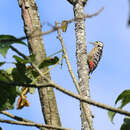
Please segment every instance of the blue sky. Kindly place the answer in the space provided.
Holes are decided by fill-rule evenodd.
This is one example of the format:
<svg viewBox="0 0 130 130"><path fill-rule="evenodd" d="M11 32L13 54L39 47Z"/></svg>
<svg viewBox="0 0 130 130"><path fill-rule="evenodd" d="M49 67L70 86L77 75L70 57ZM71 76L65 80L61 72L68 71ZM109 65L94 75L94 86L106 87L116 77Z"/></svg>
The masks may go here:
<svg viewBox="0 0 130 130"><path fill-rule="evenodd" d="M104 43L104 47L103 56L100 63L98 67L92 75L90 79L90 83L91 97L92 99L106 104L113 105L116 98L123 90L130 88L130 66L130 60L129 62L130 54L130 29L127 25L128 17L128 0L114 0L116 1L110 0L109 1L103 0L88 0L87 6L85 8L85 12L90 14L95 12L103 6L104 6L104 11L98 16L86 20L86 36L87 42L92 41L100 40ZM0 0L0 34L11 34L20 37L24 35L23 24L21 17L21 12L18 6L17 0ZM37 1L41 23L48 22L52 24L56 21L60 22L64 20L73 18L73 7L65 0L37 0ZM55 90L58 106L63 127L79 130L81 126L80 117L79 102L72 98L67 96L60 92ZM95 117L94 120L94 126L95 130L119 130L120 126L122 122L123 116L117 115L114 120L115 124L111 124L109 120L108 121L107 111L92 106L92 112ZM8 111L10 112L32 120L38 122L43 122L43 117L42 117L38 94L36 91L35 95L29 95L29 99L31 106L22 110L16 111L18 110ZM73 91L71 92L77 93L72 81L72 80L67 71L67 67L64 62L61 70L61 66L56 66L51 72L52 79L57 83L67 89ZM67 32L63 34L64 41L66 46L71 63L74 71L77 77L75 53L75 43L74 22L68 26ZM47 50L47 56L59 50L61 47L59 42L56 38L57 34L55 32L44 37L45 46ZM23 126L13 126L5 124L0 123L0 126L2 126L3 130L18 130L16 129L23 130ZM28 54L28 50L22 46L17 46L20 50L26 54ZM7 61L12 61L11 56L13 54L10 50L7 56ZM36 130L36 128L28 127L24 127L24 130ZM43 25L43 32L51 27ZM88 45L88 50L90 51L92 47L91 45ZM12 65L5 65L4 69L11 66ZM130 109L129 105L126 109ZM5 60L1 57L0 55L1 60Z"/></svg>

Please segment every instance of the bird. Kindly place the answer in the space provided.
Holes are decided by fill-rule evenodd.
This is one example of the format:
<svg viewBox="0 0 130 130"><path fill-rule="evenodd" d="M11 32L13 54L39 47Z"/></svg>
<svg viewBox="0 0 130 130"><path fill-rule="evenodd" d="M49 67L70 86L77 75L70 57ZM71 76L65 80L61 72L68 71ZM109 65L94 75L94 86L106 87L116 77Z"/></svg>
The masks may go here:
<svg viewBox="0 0 130 130"><path fill-rule="evenodd" d="M89 74L92 74L93 72L97 67L100 60L102 56L103 48L104 45L103 42L99 41L94 41L96 42L89 42L89 43L94 45L94 49L93 47L92 49L88 54L87 58L87 62L89 70Z"/></svg>

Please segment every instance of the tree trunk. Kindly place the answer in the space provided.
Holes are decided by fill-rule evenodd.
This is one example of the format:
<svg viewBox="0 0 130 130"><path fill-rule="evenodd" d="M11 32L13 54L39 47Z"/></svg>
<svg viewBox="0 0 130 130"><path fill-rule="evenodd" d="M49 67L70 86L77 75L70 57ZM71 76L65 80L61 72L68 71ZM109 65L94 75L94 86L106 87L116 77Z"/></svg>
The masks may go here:
<svg viewBox="0 0 130 130"><path fill-rule="evenodd" d="M87 57L86 42L85 25L85 20L83 19L84 15L84 9L83 4L80 0L75 4L74 5L74 13L75 19L77 19L75 23L75 27L76 41L76 52L78 73L79 81L80 91L81 95L86 97L89 98L90 98L89 81L88 71L87 64ZM92 116L90 108L90 105L88 104L81 103L81 118L82 126L82 130L93 130ZM80 18L82 19L79 19Z"/></svg>
<svg viewBox="0 0 130 130"><path fill-rule="evenodd" d="M46 54L42 37L42 35L38 35L42 33L41 27L42 29L42 27L40 23L40 19L38 15L38 11L37 6L35 2L35 0L19 0L19 5L21 9L23 21L24 21L24 28L26 35L28 39L27 39L28 41L30 54L34 54L35 56L35 60L34 64L38 64L45 59L46 55ZM45 121L45 123L50 125L61 126L61 124L60 119L56 102L56 99L54 93L53 88L40 88L38 89L40 98L41 106L43 114ZM48 70L48 68L45 68L40 71L44 72ZM45 81L42 80L41 81L44 85ZM50 78L50 77L49 73L47 76Z"/></svg>

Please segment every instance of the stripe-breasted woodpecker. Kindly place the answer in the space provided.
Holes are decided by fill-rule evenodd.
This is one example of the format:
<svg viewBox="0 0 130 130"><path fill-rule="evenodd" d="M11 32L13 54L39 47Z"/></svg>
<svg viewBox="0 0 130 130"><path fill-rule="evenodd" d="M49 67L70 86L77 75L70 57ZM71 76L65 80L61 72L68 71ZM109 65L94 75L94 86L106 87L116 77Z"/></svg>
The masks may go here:
<svg viewBox="0 0 130 130"><path fill-rule="evenodd" d="M94 47L88 54L88 60L87 61L89 69L89 74L93 72L96 68L101 58L103 49L103 43L101 41L98 41L94 42L89 42L94 45Z"/></svg>

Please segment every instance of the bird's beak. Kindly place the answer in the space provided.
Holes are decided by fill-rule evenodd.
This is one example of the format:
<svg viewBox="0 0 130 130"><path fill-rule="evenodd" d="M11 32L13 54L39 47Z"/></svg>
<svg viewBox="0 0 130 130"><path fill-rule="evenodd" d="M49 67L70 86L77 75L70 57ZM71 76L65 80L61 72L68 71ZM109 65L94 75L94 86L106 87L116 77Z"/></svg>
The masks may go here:
<svg viewBox="0 0 130 130"><path fill-rule="evenodd" d="M95 45L95 42L88 42L91 44Z"/></svg>

